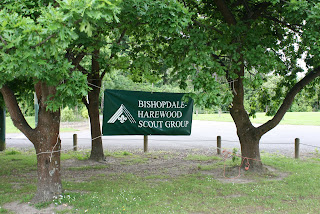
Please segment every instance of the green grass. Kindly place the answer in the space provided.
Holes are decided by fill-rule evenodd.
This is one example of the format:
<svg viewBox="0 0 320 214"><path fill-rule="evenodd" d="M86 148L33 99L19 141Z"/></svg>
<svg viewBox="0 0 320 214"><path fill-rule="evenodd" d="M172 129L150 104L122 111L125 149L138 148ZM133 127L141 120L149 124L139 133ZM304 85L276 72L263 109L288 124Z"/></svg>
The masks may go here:
<svg viewBox="0 0 320 214"><path fill-rule="evenodd" d="M320 112L287 112L282 120L280 124L291 125L311 125L320 126ZM196 120L219 121L222 122L233 122L233 121L229 113L225 113L221 114L203 114L193 115L193 119ZM251 118L252 123L260 124L264 123L273 118L264 114L266 113L257 113L255 118Z"/></svg>
<svg viewBox="0 0 320 214"><path fill-rule="evenodd" d="M10 117L6 117L6 133L20 133L20 130L19 130L14 126L12 121ZM35 126L35 118L30 116L25 118L27 119L26 120L31 127L34 128ZM61 128L61 132L70 132L77 131L76 129L72 128Z"/></svg>
<svg viewBox="0 0 320 214"><path fill-rule="evenodd" d="M320 169L320 157L303 160L297 160L281 156L263 154L262 160L264 164L277 168L281 172L290 174L282 180L271 180L266 177L261 177L250 183L223 183L206 174L202 174L202 170L215 170L215 168L209 169L200 169L195 173L176 176L168 176L164 174L158 174L146 176L141 176L129 173L99 174L88 174L88 167L78 168L68 172L72 173L82 171L87 178L81 181L69 180L63 180L63 186L66 192L57 198L53 203L58 204L67 204L73 207L70 213L294 213L319 213L320 185L319 179ZM29 201L36 190L36 162L34 153L18 152L0 152L0 207L6 203L14 201ZM114 158L129 159L135 157L139 159L152 158L152 154L140 154L124 155L124 152L113 153ZM222 167L223 161L218 158L207 158L198 154L197 156L189 156L189 159L200 161L217 161L216 167ZM100 171L107 168L96 166L89 171L96 170ZM7 213L5 209L1 208L0 213ZM228 165L233 163L229 159ZM66 156L71 157L68 153Z"/></svg>
<svg viewBox="0 0 320 214"><path fill-rule="evenodd" d="M220 160L223 158L216 156L212 156L196 155L189 155L184 159L189 160L204 161L216 160Z"/></svg>

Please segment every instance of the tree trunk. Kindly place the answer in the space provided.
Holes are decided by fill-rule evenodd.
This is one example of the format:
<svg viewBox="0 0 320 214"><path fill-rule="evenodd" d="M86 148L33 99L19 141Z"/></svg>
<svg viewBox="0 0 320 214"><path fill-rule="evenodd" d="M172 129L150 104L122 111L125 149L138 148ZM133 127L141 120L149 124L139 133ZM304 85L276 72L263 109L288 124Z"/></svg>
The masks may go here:
<svg viewBox="0 0 320 214"><path fill-rule="evenodd" d="M240 142L241 148L241 155L242 163L241 167L247 169L249 168L251 170L258 171L262 171L263 167L260 156L259 143L262 135L251 123L249 119L249 117L245 111L245 109L243 108L237 111L235 111L235 105L230 111L237 128L237 134Z"/></svg>
<svg viewBox="0 0 320 214"><path fill-rule="evenodd" d="M89 97L88 110L90 122L92 147L91 152L90 158L91 160L100 161L105 159L104 154L102 141L101 134L102 136L99 114L99 94L100 90L93 88L93 90L89 92L88 99Z"/></svg>
<svg viewBox="0 0 320 214"><path fill-rule="evenodd" d="M61 142L59 136L60 112L55 112L55 113L44 111L39 114L39 123L37 128L39 141L33 142L35 147L37 155L38 183L37 188L37 192L34 198L33 197L33 202L46 201L52 200L53 197L62 194L62 188L60 172L60 156Z"/></svg>
<svg viewBox="0 0 320 214"><path fill-rule="evenodd" d="M0 89L11 117L14 124L33 144L35 148L37 156L37 164L38 180L37 191L32 201L35 203L53 200L53 197L62 194L62 187L60 173L60 153L61 143L59 137L60 115L60 111L53 112L46 110L46 101L51 95L55 96L55 88L39 82L37 83L35 88L39 102L39 117L38 126L33 130L26 121L20 109L13 91L8 86L4 86Z"/></svg>
<svg viewBox="0 0 320 214"><path fill-rule="evenodd" d="M93 51L92 60L92 70L88 77L88 82L93 89L88 93L88 103L85 104L88 110L90 120L92 148L90 158L91 160L100 161L105 159L104 154L102 140L102 135L100 123L99 108L99 98L101 86L103 76L104 75L100 76L100 67L98 59L99 57L99 49Z"/></svg>
<svg viewBox="0 0 320 214"><path fill-rule="evenodd" d="M0 151L4 151L6 148L5 136L6 122L6 114L5 107L1 107L0 105Z"/></svg>
<svg viewBox="0 0 320 214"><path fill-rule="evenodd" d="M248 130L246 126L242 128L238 128L238 134L240 140L241 150L241 156L242 163L241 167L247 169L245 170L262 171L263 167L260 156L259 143L261 137L256 135L254 132L255 128L248 132L245 131ZM239 134L240 133L244 133L246 132L246 134Z"/></svg>

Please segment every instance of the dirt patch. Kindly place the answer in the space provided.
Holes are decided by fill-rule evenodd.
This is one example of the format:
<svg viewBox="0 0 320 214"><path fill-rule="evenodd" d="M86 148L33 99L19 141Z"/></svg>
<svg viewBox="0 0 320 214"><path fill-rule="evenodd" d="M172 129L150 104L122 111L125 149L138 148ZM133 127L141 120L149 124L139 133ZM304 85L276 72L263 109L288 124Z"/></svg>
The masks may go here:
<svg viewBox="0 0 320 214"><path fill-rule="evenodd" d="M8 203L3 206L3 208L8 210L11 212L15 213L34 214L52 214L66 210L72 209L71 208L71 207L65 204L61 205L56 205L58 206L51 204L49 207L41 209L37 209L29 204L28 203L24 203L12 202L13 203Z"/></svg>
<svg viewBox="0 0 320 214"><path fill-rule="evenodd" d="M146 154L139 150L137 151L130 151L130 155L124 155L117 157L112 155L106 157L105 161L97 162L86 160L71 159L63 161L62 166L62 178L65 180L70 180L80 182L88 180L93 176L100 175L110 175L126 173L130 173L141 177L157 175L165 175L168 177L175 177L183 175L194 174L200 173L211 177L222 182L229 183L248 183L263 179L274 180L281 180L289 175L287 173L281 172L276 169L266 165L264 172L259 174L249 171L239 170L239 166L231 167L224 167L224 159L204 160L198 160L197 157L202 156L213 156L211 152L196 150L172 151L154 151ZM208 168L200 166L211 166Z"/></svg>

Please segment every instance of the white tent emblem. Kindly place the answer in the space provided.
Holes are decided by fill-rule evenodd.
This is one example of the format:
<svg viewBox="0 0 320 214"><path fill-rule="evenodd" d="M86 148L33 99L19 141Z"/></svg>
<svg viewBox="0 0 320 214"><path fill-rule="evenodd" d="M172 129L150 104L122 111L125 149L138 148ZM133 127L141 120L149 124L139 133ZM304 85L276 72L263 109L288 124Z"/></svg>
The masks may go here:
<svg viewBox="0 0 320 214"><path fill-rule="evenodd" d="M118 120L121 122L119 123L124 123L125 121L129 119L130 123L136 123L136 122L132 115L131 114L122 103L121 105L117 111L115 113L109 120L107 123L114 123Z"/></svg>

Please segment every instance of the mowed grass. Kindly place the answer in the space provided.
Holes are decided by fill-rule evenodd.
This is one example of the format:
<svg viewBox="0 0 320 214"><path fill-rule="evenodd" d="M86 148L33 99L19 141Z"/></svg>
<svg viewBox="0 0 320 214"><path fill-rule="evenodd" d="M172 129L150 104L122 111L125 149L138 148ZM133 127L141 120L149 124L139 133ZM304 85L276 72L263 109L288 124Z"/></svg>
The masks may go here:
<svg viewBox="0 0 320 214"><path fill-rule="evenodd" d="M286 172L288 176L280 180L272 179L268 176L262 176L250 183L242 183L232 182L224 183L205 173L200 169L192 174L188 173L178 176L171 176L165 173L150 176L141 176L130 173L116 173L112 174L104 173L85 173L89 169L85 167L70 171L69 173L79 173L80 169L87 178L80 180L63 180L63 186L66 192L51 203L58 205L62 204L73 207L67 211L61 211L61 213L191 213L299 213L318 213L320 200L320 184L319 180L320 168L320 158L316 158L304 160L297 160L275 155L263 154L262 160L264 164L277 168L277 173ZM9 212L2 208L5 203L15 201L28 202L36 190L36 164L35 155L31 153L9 151L0 153L0 214ZM221 158L209 158L198 156L187 156L188 161L195 160L202 164L210 160L219 167L223 167ZM127 160L133 160L131 155L110 154L122 161ZM154 158L152 152L147 155L139 154L134 155L137 159ZM77 154L63 154L63 160L77 157ZM109 168L97 167L89 170L100 170L108 171Z"/></svg>
<svg viewBox="0 0 320 214"><path fill-rule="evenodd" d="M282 120L280 124L287 125L309 125L320 126L320 112L287 112ZM194 114L193 116L193 120L203 120L212 121L229 122L233 122L233 121L229 113L224 113L220 114L197 114L199 115ZM252 123L258 124L262 124L266 122L271 119L273 118L264 114L266 113L257 113L255 118L251 118Z"/></svg>
<svg viewBox="0 0 320 214"><path fill-rule="evenodd" d="M6 117L6 133L20 133L20 130L19 130L14 126L12 121L10 117ZM35 118L30 116L26 117L26 120L31 127L34 128L35 126ZM72 128L61 128L62 133L63 132L66 132L77 131L76 129Z"/></svg>

